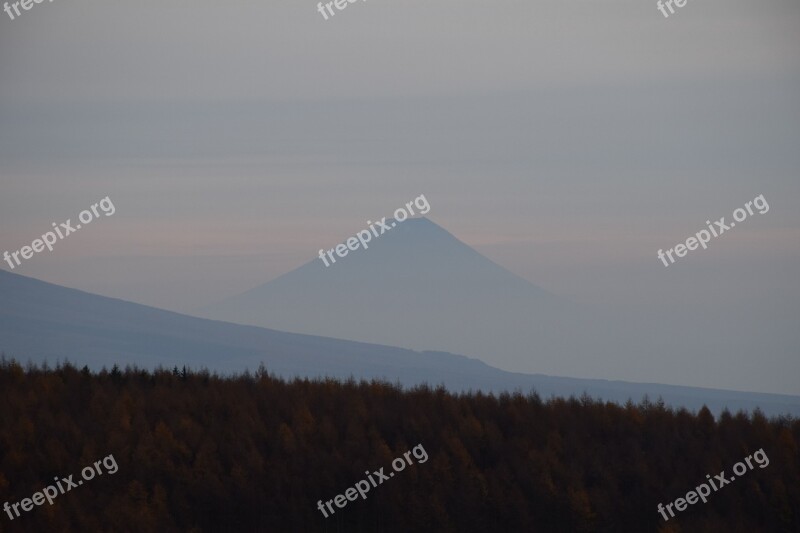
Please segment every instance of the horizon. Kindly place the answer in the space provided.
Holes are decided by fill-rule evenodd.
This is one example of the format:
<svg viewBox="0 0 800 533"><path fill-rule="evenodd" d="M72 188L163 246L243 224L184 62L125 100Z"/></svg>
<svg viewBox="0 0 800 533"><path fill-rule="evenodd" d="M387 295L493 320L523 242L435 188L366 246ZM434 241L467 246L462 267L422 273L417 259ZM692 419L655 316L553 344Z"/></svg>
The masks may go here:
<svg viewBox="0 0 800 533"><path fill-rule="evenodd" d="M385 342L342 335L321 333L294 328L282 328L250 321L225 320L229 322L250 324L279 331L290 331L295 333L315 335L407 348L418 352L433 351L441 351L474 358L486 363L495 368L527 374L541 374L545 375L608 380L629 383L675 385L735 391L798 395L797 387L781 389L769 386L754 386L748 382L743 382L739 385L681 380L672 376L660 379L652 375L635 376L613 373L554 371L532 368L528 369L510 368L503 364L493 363L482 354L471 353L467 350L451 349L425 345L409 345L403 342ZM415 224L405 226L409 228L413 226L429 228L435 228L437 234L443 235L470 250L475 250L462 242L450 232L426 216L406 220L424 221L428 224L421 225ZM316 263L318 259L312 259L272 280L229 297L235 298L266 287L270 288L273 283ZM509 271L489 258L480 255L496 267L536 289L541 288ZM151 307L188 315L217 319L212 316L207 316L194 310L187 312L165 309L155 305L144 304ZM37 281L50 282L30 276L26 276ZM125 302L138 303L133 300L119 298ZM791 386L795 383L791 380L787 380ZM93 295L92 291L83 291ZM391 239L383 242L391 243ZM77 287L67 287L81 290Z"/></svg>

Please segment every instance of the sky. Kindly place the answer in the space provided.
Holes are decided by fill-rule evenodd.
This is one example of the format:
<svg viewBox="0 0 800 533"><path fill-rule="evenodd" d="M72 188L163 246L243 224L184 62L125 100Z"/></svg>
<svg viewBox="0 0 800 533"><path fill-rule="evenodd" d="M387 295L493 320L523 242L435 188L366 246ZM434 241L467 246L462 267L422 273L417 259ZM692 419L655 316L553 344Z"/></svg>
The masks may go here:
<svg viewBox="0 0 800 533"><path fill-rule="evenodd" d="M742 321L796 321L800 314L800 150L800 5L795 1L692 0L665 19L652 1L356 1L326 22L310 0L283 2L140 1L135 3L58 1L40 3L13 20L0 12L0 251L15 251L108 195L117 210L13 269L18 273L67 286L178 311L189 311L266 282L295 268L422 193L431 203L429 218L499 264L551 292L610 312L655 309L676 330L712 314ZM795 393L800 345L758 366L742 354L726 377L676 368L668 378L653 372L651 381L718 385ZM769 201L769 213L754 215L701 251L694 251L666 269L656 256L761 194Z"/></svg>

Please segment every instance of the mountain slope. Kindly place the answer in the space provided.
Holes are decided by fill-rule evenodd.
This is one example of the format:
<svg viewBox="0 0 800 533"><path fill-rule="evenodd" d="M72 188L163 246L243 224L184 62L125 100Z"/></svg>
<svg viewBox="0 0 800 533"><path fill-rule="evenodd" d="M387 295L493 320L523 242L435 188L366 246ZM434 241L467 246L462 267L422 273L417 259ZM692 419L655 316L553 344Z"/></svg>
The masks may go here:
<svg viewBox="0 0 800 533"><path fill-rule="evenodd" d="M555 377L504 372L476 360L448 353L411 351L399 348L290 333L201 319L62 287L0 270L0 348L6 355L37 362L67 358L79 365L87 364L93 367L133 364L147 367L185 365L227 372L254 369L263 361L272 372L285 377L293 376L384 379L410 386L422 383L443 384L452 391L475 390L494 392L535 389L543 397L587 394L612 401L638 400L646 393L653 399L661 395L668 404L696 409L706 403L714 412L726 407L733 410L760 407L768 414L790 413L800 417L800 396L749 393L688 387Z"/></svg>

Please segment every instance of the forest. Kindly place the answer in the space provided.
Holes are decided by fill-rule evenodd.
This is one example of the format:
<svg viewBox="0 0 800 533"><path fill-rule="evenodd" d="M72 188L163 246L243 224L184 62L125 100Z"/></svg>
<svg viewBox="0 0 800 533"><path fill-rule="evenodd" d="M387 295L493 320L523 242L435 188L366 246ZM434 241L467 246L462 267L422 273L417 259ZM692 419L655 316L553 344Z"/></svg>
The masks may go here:
<svg viewBox="0 0 800 533"><path fill-rule="evenodd" d="M264 368L234 376L220 376L203 370L114 368L95 372L63 362L54 367L21 364L4 358L0 362L0 504L18 501L112 453L119 471L100 476L13 520L0 513L0 531L386 532L800 532L800 421L784 417L768 419L759 412L713 414L705 408L696 413L669 408L657 399L640 398L621 406L588 398L546 399L529 390L495 396L477 392L453 395L435 384L408 389L386 382L280 379ZM377 469L385 466L421 443L430 459L413 465L325 519L316 502L332 498ZM734 464L762 448L770 465L752 470L665 522L656 506L670 503L723 470L729 474Z"/></svg>

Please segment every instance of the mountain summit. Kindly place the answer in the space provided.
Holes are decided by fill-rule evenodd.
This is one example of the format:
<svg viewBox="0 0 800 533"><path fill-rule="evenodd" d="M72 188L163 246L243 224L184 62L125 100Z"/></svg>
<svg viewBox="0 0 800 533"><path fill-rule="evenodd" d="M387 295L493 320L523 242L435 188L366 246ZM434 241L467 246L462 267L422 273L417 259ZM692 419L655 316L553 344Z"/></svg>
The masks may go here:
<svg viewBox="0 0 800 533"><path fill-rule="evenodd" d="M318 258L274 280L201 310L201 316L221 320L294 332L399 346L416 350L438 350L465 354L507 370L566 374L585 358L598 356L600 331L575 307L494 263L427 218L415 218L402 222L369 243L369 249L356 249L327 267Z"/></svg>

